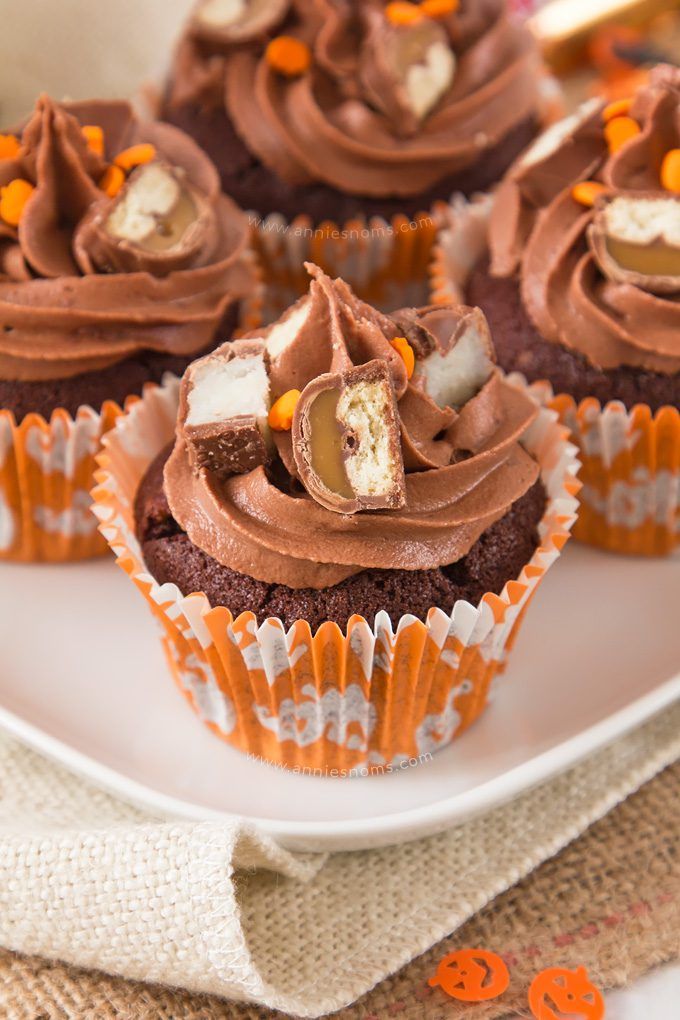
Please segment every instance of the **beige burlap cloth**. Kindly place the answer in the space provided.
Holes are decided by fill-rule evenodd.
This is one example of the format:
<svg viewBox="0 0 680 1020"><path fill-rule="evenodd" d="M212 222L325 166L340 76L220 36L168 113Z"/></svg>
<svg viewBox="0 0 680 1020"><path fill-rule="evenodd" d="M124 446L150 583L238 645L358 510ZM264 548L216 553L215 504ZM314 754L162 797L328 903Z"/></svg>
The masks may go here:
<svg viewBox="0 0 680 1020"><path fill-rule="evenodd" d="M123 976L266 1005L294 1015L313 1017L363 1001L340 1016L456 1016L455 1006L424 983L438 957L451 946L481 943L513 957L513 986L519 996L528 975L551 961L589 963L603 984L617 984L657 961L680 953L678 913L680 827L677 768L670 770L526 883L515 884L680 755L680 704L544 786L444 834L399 847L320 858L288 854L246 827L216 823L181 823L156 820L94 788L6 738L0 739L0 944L12 950ZM220 1004L4 954L0 969L0 1017L222 1017L259 1016L259 1010ZM432 950L388 981L383 980L428 950ZM515 888L489 908L489 902L514 884ZM466 928L431 948L466 922Z"/></svg>

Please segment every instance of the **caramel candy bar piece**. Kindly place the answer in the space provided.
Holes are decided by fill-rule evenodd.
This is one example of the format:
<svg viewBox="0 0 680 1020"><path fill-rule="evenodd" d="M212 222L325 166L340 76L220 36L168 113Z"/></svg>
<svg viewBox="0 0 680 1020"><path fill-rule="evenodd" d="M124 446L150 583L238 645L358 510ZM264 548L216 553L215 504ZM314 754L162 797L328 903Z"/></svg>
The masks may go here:
<svg viewBox="0 0 680 1020"><path fill-rule="evenodd" d="M363 510L403 508L406 500L404 467L400 439L400 427L395 394L388 366L382 360L374 360L342 373L327 373L310 382L302 393L294 416L292 434L293 451L299 477L308 492L319 504L336 513L353 514Z"/></svg>
<svg viewBox="0 0 680 1020"><path fill-rule="evenodd" d="M680 196L648 193L631 193L600 199L588 235L589 244L603 273L614 282L627 283L649 292L659 294L672 294L680 291Z"/></svg>
<svg viewBox="0 0 680 1020"><path fill-rule="evenodd" d="M241 43L265 34L283 19L289 6L288 0L201 0L195 11L192 22L193 35L211 42L222 40L229 43Z"/></svg>
<svg viewBox="0 0 680 1020"><path fill-rule="evenodd" d="M393 320L416 352L416 363L412 383L424 390L439 407L460 408L480 390L494 370L495 354L487 321L480 309L453 305L438 305L417 309L403 309L393 314Z"/></svg>
<svg viewBox="0 0 680 1020"><path fill-rule="evenodd" d="M181 403L180 414L190 459L196 470L206 469L222 480L233 474L246 473L271 460L272 441L267 421L270 405L270 390L264 343L254 340L244 340L224 345L216 352L194 363L187 371L183 385L187 389Z"/></svg>

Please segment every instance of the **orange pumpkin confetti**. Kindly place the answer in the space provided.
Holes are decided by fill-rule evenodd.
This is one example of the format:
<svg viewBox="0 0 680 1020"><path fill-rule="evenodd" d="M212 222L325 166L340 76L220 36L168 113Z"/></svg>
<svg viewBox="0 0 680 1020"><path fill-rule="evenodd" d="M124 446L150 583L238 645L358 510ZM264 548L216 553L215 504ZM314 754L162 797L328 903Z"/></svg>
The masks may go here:
<svg viewBox="0 0 680 1020"><path fill-rule="evenodd" d="M297 389L293 389L288 391L278 398L272 406L269 413L268 420L270 427L276 431L290 431L296 406L302 393Z"/></svg>
<svg viewBox="0 0 680 1020"><path fill-rule="evenodd" d="M391 346L395 349L402 359L406 368L407 378L410 380L413 375L415 367L415 355L412 347L404 337L396 337L390 341Z"/></svg>
<svg viewBox="0 0 680 1020"><path fill-rule="evenodd" d="M661 164L660 177L661 183L663 188L671 192L680 193L680 149L672 149L667 152Z"/></svg>
<svg viewBox="0 0 680 1020"><path fill-rule="evenodd" d="M427 982L432 987L439 986L450 997L463 1002L481 1002L497 998L507 990L510 979L508 969L502 958L495 953L481 949L461 949L448 954L439 963L436 974Z"/></svg>
<svg viewBox="0 0 680 1020"><path fill-rule="evenodd" d="M630 117L626 116L616 116L605 124L604 131L605 137L609 148L610 154L614 154L633 138L640 134L641 129L638 123Z"/></svg>
<svg viewBox="0 0 680 1020"><path fill-rule="evenodd" d="M8 224L14 227L18 226L26 205L36 189L31 183L23 179L18 178L11 181L5 186L0 188L0 217Z"/></svg>
<svg viewBox="0 0 680 1020"><path fill-rule="evenodd" d="M580 204L587 207L592 207L599 196L607 190L605 186L600 182L588 180L578 183L573 186L571 193L573 199Z"/></svg>
<svg viewBox="0 0 680 1020"><path fill-rule="evenodd" d="M142 143L132 146L120 152L115 158L114 162L116 166L127 172L138 166L151 162L156 157L156 149L154 145L147 143Z"/></svg>
<svg viewBox="0 0 680 1020"><path fill-rule="evenodd" d="M403 26L412 25L422 20L425 15L420 5L402 0L394 0L394 2L388 3L385 8L385 15L392 24L398 26Z"/></svg>
<svg viewBox="0 0 680 1020"><path fill-rule="evenodd" d="M115 165L110 165L101 178L99 182L99 188L112 198L116 196L125 182L125 175L122 169Z"/></svg>
<svg viewBox="0 0 680 1020"><path fill-rule="evenodd" d="M18 138L11 134L0 134L0 159L4 159L15 158L18 154L20 150L20 142Z"/></svg>
<svg viewBox="0 0 680 1020"><path fill-rule="evenodd" d="M426 16L433 19L444 18L455 12L459 6L459 0L422 0L420 7L421 12Z"/></svg>
<svg viewBox="0 0 680 1020"><path fill-rule="evenodd" d="M104 157L104 136L103 129L97 125L83 125L82 132L86 140L89 149L98 156Z"/></svg>
<svg viewBox="0 0 680 1020"><path fill-rule="evenodd" d="M628 97L609 102L603 110L602 115L604 121L608 122L613 119L620 116L624 116L628 114L632 105L632 98Z"/></svg>
<svg viewBox="0 0 680 1020"><path fill-rule="evenodd" d="M546 968L535 977L529 989L528 1000L533 1016L539 1020L559 1020L565 1015L583 1020L601 1020L605 1015L605 1004L601 992L592 984L584 967L579 967L574 971L558 967Z"/></svg>
<svg viewBox="0 0 680 1020"><path fill-rule="evenodd" d="M275 71L288 77L296 77L305 73L311 65L311 52L309 48L303 41L291 36L281 35L271 40L266 49L265 57L268 63Z"/></svg>

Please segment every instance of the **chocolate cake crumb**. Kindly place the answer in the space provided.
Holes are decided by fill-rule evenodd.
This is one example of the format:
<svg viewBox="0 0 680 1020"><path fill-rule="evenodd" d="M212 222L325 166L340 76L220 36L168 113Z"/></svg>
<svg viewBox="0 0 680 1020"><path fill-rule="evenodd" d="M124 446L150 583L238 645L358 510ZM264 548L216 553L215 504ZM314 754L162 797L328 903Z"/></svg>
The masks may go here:
<svg viewBox="0 0 680 1020"><path fill-rule="evenodd" d="M543 338L533 325L523 305L517 278L491 278L486 260L472 273L467 292L467 303L481 307L489 322L499 363L506 372L519 371L531 382L548 379L556 393L570 394L577 403L588 397L596 397L602 405L612 400L621 400L629 411L637 404L649 405L653 413L666 404L680 408L680 373L670 374L648 371L632 366L623 366L603 370L594 365L581 353Z"/></svg>
<svg viewBox="0 0 680 1020"><path fill-rule="evenodd" d="M497 182L522 150L527 147L539 131L537 119L531 116L520 123L493 148L484 152L474 164L462 171L442 179L437 184L415 196L389 197L364 196L345 193L323 183L314 183L303 186L290 186L251 154L237 133L224 107L205 110L201 105L188 103L180 106L166 105L162 113L163 119L190 135L212 159L220 173L223 190L244 209L253 210L264 217L272 213L280 213L290 221L302 214L309 216L315 225L330 219L339 224L357 217L382 217L389 221L395 215L402 214L413 217L420 212L427 212L436 201L448 201L452 194L459 192L469 196L478 191L484 191Z"/></svg>
<svg viewBox="0 0 680 1020"><path fill-rule="evenodd" d="M459 562L437 569L416 571L368 569L324 590L292 589L282 584L268 584L225 567L196 547L173 519L163 489L163 468L171 449L170 445L154 459L139 487L135 503L136 532L141 544L147 568L159 583L174 582L183 594L204 591L213 606L224 605L236 616L245 611L253 611L260 621L269 616L280 618L286 628L303 617L315 631L324 621L335 621L343 630L352 614L363 615L372 625L377 611L386 610L395 626L402 615L409 613L424 621L430 608L436 606L449 613L458 599L465 599L476 605L485 592L500 593L507 581L515 579L538 547L538 525L544 513L547 497L540 479L497 522L491 526Z"/></svg>
<svg viewBox="0 0 680 1020"><path fill-rule="evenodd" d="M80 406L87 405L99 411L106 400L114 401L122 406L129 395L141 395L144 384L151 382L160 383L166 372L181 376L192 361L209 352L221 343L231 338L239 322L239 304L232 304L227 310L213 342L203 349L190 356L173 355L152 351L142 351L107 368L66 378L32 381L0 380L0 408L12 411L19 424L28 413L35 412L48 419L56 408L64 408L74 417Z"/></svg>

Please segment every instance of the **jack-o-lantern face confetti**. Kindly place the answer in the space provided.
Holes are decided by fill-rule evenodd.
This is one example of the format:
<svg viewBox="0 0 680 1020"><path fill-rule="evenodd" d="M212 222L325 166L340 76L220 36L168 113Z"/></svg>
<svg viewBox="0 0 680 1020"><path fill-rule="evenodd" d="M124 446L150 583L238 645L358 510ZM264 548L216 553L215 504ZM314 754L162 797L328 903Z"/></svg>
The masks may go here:
<svg viewBox="0 0 680 1020"><path fill-rule="evenodd" d="M446 994L455 999L466 1002L481 1002L496 998L505 992L509 984L509 972L503 960L495 953L481 949L460 949L449 954L440 961L436 973L428 982L431 987L441 987Z"/></svg>
<svg viewBox="0 0 680 1020"><path fill-rule="evenodd" d="M529 1005L536 1020L561 1020L566 1017L582 1020L601 1020L605 1015L605 1004L601 992L592 984L584 967L579 967L573 971L565 968L553 967L542 971L534 979L529 990Z"/></svg>

